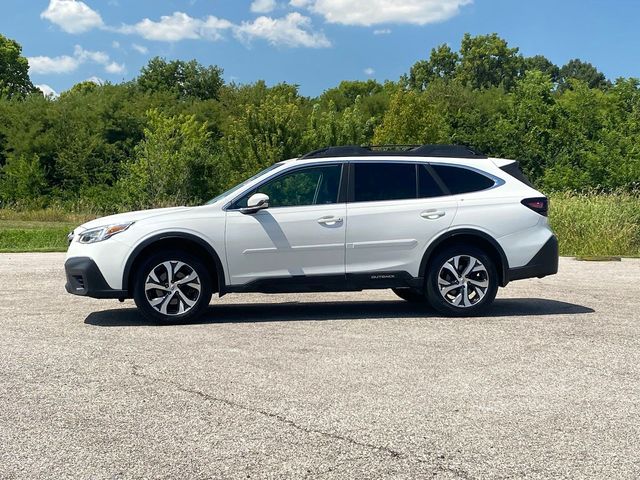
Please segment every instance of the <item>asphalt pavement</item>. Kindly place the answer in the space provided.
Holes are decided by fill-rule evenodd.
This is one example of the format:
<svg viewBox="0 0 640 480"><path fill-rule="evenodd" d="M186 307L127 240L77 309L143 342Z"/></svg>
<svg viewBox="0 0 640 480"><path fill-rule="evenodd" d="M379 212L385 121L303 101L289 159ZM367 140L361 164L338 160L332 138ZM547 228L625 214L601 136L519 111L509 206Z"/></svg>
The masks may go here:
<svg viewBox="0 0 640 480"><path fill-rule="evenodd" d="M445 319L430 309L405 303L389 291L328 294L264 295L230 295L214 300L202 321L190 325L155 326L140 318L132 302L73 297L64 292L63 254L1 254L0 259L0 479L241 478L640 478L640 260L599 263L562 258L558 276L515 282L502 290L487 317Z"/></svg>

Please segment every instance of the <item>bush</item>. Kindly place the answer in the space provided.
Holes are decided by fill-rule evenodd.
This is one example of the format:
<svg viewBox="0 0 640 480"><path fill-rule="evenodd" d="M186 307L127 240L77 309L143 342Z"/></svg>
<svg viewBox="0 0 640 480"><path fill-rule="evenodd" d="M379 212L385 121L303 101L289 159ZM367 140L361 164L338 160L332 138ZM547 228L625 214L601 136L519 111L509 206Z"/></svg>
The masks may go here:
<svg viewBox="0 0 640 480"><path fill-rule="evenodd" d="M47 190L47 184L42 166L40 164L39 158L35 155L28 156L22 155L17 157L10 156L5 166L1 169L0 184L0 198L4 204L19 204L26 205L37 208L43 206L43 197Z"/></svg>

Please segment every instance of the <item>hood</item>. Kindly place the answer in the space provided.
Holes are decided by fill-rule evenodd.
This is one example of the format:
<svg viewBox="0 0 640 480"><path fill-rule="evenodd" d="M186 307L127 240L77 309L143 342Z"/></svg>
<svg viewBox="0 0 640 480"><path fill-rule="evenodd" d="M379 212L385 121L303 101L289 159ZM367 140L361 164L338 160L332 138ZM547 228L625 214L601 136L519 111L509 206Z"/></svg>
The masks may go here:
<svg viewBox="0 0 640 480"><path fill-rule="evenodd" d="M96 219L83 224L79 228L80 230L84 230L103 226L112 224L116 224L137 221L150 218L181 211L188 211L195 207L191 207L179 206L181 207L160 208L156 209L142 210L107 216Z"/></svg>

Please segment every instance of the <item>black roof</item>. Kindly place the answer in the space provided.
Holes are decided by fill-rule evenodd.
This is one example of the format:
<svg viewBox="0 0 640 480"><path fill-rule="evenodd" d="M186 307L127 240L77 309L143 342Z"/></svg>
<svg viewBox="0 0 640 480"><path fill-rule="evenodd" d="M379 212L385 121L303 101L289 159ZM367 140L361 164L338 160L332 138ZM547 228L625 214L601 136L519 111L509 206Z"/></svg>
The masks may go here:
<svg viewBox="0 0 640 480"><path fill-rule="evenodd" d="M391 145L369 146L361 146L353 145L328 147L310 152L300 157L300 159L342 157L375 156L405 156L428 157L442 157L486 159L488 157L480 153L469 147L462 145L449 145L430 144L426 145Z"/></svg>

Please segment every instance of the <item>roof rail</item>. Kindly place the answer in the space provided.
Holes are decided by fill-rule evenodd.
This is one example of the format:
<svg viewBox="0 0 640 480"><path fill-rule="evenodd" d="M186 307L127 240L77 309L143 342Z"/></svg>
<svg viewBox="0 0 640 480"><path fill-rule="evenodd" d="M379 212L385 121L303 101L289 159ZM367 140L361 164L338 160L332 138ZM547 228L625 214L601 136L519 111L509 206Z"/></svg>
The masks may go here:
<svg viewBox="0 0 640 480"><path fill-rule="evenodd" d="M343 157L372 156L387 156L391 155L404 156L433 157L446 157L487 159L487 157L471 148L463 145L450 145L429 144L425 145L390 145L362 146L352 145L328 147L310 152L298 158L301 159Z"/></svg>

